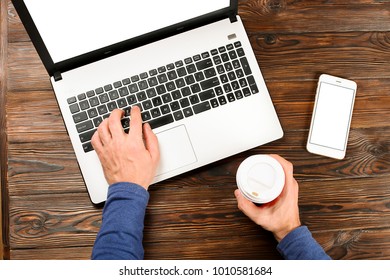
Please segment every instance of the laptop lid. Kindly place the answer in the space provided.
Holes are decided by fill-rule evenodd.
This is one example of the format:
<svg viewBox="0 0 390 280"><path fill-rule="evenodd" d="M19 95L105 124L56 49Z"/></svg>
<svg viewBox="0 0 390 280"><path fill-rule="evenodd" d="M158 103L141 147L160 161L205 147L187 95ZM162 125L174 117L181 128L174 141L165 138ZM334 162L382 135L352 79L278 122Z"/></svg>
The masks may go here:
<svg viewBox="0 0 390 280"><path fill-rule="evenodd" d="M233 20L237 14L238 0L154 0L140 1L118 0L109 1L93 0L12 0L15 7L48 73L57 80L61 78L61 73L160 39L180 33L205 24L229 17Z"/></svg>

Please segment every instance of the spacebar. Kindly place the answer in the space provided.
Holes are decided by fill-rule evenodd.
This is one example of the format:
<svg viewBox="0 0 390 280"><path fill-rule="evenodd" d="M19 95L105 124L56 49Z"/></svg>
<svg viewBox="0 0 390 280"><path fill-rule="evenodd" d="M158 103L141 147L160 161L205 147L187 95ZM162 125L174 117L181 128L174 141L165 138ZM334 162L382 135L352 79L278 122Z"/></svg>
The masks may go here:
<svg viewBox="0 0 390 280"><path fill-rule="evenodd" d="M158 128L159 127L173 122L174 120L173 116L170 114L159 118L148 121L152 129Z"/></svg>

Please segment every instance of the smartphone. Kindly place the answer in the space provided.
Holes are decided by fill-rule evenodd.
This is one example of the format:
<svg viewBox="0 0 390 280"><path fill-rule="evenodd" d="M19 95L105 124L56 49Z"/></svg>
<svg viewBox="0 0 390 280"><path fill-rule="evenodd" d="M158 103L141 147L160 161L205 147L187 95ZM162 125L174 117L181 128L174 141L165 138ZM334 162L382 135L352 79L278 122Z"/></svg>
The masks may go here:
<svg viewBox="0 0 390 280"><path fill-rule="evenodd" d="M345 157L353 109L357 88L357 84L353 81L325 74L322 74L319 79L317 87L315 102L312 117L307 144L307 150L312 153L338 159L342 159Z"/></svg>

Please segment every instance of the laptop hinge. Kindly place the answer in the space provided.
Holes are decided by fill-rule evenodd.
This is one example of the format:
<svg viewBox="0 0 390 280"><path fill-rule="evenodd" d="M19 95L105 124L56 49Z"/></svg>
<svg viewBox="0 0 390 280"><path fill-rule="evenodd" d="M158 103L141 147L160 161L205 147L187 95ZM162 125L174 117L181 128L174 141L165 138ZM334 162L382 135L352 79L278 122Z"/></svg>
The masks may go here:
<svg viewBox="0 0 390 280"><path fill-rule="evenodd" d="M230 18L229 16L231 23L237 22L237 15L235 14L231 14L233 15L230 15Z"/></svg>
<svg viewBox="0 0 390 280"><path fill-rule="evenodd" d="M53 76L55 81L57 82L58 81L62 80L62 76L60 72L55 72Z"/></svg>

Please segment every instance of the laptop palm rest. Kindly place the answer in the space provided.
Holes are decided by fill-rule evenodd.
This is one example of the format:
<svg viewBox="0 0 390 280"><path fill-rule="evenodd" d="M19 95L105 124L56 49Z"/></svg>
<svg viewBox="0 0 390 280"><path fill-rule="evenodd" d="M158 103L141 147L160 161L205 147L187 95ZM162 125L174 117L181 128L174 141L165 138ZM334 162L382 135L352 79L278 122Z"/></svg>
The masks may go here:
<svg viewBox="0 0 390 280"><path fill-rule="evenodd" d="M158 138L159 142L160 150L160 163L156 173L157 176L164 174L188 165L197 162L197 158L194 151L193 147L188 135L185 125L179 125L179 126L160 132L156 134Z"/></svg>

